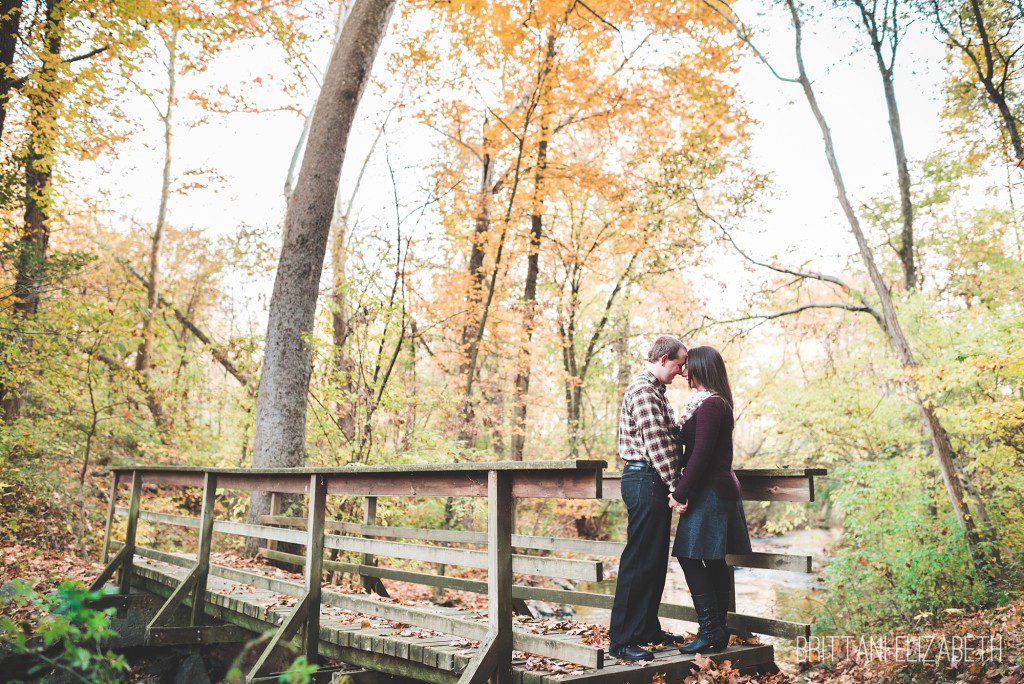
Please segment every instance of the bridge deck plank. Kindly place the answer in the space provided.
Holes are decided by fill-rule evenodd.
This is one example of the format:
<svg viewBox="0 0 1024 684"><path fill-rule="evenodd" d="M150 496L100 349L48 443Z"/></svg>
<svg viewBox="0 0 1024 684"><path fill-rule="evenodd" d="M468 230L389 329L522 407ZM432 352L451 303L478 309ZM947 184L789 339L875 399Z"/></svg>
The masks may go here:
<svg viewBox="0 0 1024 684"><path fill-rule="evenodd" d="M385 668L401 662L415 663L433 670L429 681L454 682L473 657L475 647L464 645L466 640L446 635L402 636L403 628L387 620L358 616L329 606L324 609L321 625L321 652L330 657L342 657L353 650L375 655ZM608 684L636 681L639 674L644 680L659 672L667 674L667 682L680 681L689 668L691 659L666 650L658 653L656 659L646 666L610 664L602 669L592 669L579 666L570 674L527 669L525 659L513 660L513 681L517 684L551 684L569 682L584 684ZM232 613L249 618L245 627L250 630L254 624L277 625L287 617L295 601L294 597L211 575L207 581L206 602L219 608L220 615L229 620ZM135 566L139 578L169 587L182 580L190 569L136 555ZM714 656L713 660L731 660L736 667L750 667L774 661L772 646L731 646L725 653ZM438 612L466 619L480 619L479 615L455 608L437 606ZM569 635L557 635L561 639L568 639Z"/></svg>

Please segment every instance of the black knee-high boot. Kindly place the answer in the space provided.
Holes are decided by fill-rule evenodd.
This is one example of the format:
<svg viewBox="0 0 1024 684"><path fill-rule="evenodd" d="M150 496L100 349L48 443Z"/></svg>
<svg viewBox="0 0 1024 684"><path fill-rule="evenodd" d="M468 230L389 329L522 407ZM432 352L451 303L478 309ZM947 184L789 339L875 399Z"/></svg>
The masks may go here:
<svg viewBox="0 0 1024 684"><path fill-rule="evenodd" d="M679 559L690 590L699 628L695 639L678 650L683 654L689 654L713 652L720 652L727 647L728 637L723 630L712 582L711 574L702 561L694 559L681 559Z"/></svg>
<svg viewBox="0 0 1024 684"><path fill-rule="evenodd" d="M710 574L716 601L716 606L720 624L728 639L730 632L727 625L729 606L733 596L734 579L732 570L724 560L708 560L705 564Z"/></svg>

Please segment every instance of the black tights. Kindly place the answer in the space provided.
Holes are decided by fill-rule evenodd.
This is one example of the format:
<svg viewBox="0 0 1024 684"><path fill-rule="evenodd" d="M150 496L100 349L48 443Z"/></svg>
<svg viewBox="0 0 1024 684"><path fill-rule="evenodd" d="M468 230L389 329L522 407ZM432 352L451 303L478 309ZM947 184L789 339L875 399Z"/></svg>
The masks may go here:
<svg viewBox="0 0 1024 684"><path fill-rule="evenodd" d="M724 559L701 559L679 558L685 577L691 595L702 594L723 593L730 590L733 577L729 567Z"/></svg>

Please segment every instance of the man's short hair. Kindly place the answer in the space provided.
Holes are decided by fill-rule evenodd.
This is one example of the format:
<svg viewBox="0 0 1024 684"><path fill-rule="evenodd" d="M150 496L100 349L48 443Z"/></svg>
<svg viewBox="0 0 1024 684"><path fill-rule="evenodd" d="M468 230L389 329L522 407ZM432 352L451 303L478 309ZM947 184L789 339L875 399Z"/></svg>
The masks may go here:
<svg viewBox="0 0 1024 684"><path fill-rule="evenodd" d="M676 337L671 335L660 335L653 343L648 353L647 358L649 362L656 362L663 356L667 356L671 359L676 359L680 350L685 350L686 348L683 342Z"/></svg>

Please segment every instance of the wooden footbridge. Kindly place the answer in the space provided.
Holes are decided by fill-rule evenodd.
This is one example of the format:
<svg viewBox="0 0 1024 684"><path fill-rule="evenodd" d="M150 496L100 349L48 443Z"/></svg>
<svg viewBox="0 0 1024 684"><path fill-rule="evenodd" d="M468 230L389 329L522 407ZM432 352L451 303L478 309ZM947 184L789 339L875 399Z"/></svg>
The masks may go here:
<svg viewBox="0 0 1024 684"><path fill-rule="evenodd" d="M542 683L560 681L599 683L650 681L658 672L678 682L694 667L691 658L668 648L646 665L622 664L607 657L593 630L540 628L529 616L528 600L610 609L612 595L514 583L516 576L538 582L596 582L604 578L602 558L618 558L622 543L516 534L513 525L516 498L619 499L619 479L604 476L605 462L579 460L274 470L183 468L148 466L114 469L103 554L106 566L93 585L100 588L117 575L117 594L107 600L122 607L147 594L166 598L147 626L146 642L154 646L194 646L250 642L260 636L260 655L248 666L247 682L278 681L271 671L287 648L322 666L328 658L341 664L320 669L319 679L336 672L388 681ZM376 524L377 497L487 497L487 532L381 526ZM814 477L827 474L821 469L737 470L747 500L814 501ZM302 567L302 579L274 568L241 569L211 563L213 532L265 540L264 557ZM434 605L402 605L388 598L386 579L487 595L487 614ZM214 519L217 489L273 492L275 509L258 524ZM143 486L203 488L199 518L141 510ZM197 529L198 542L193 554L173 554L136 544L140 521ZM793 638L810 635L810 625L731 612L729 625L735 632ZM734 644L713 660L728 660L746 674L775 669L771 644ZM766 552L729 557L730 566L810 573L811 557ZM326 521L327 497L364 497L364 523ZM366 593L344 593L323 587L324 571L358 574ZM423 566L486 568L487 582L421 571ZM303 518L281 516L281 496L305 495L307 515ZM664 603L660 616L694 622L693 607ZM325 549L357 554L344 563L323 558ZM381 558L418 562L414 569L382 566ZM118 506L119 493L130 486L127 508ZM281 544L305 547L305 554L289 553Z"/></svg>

